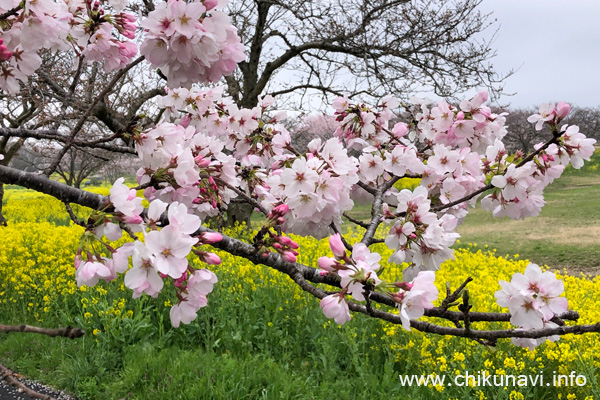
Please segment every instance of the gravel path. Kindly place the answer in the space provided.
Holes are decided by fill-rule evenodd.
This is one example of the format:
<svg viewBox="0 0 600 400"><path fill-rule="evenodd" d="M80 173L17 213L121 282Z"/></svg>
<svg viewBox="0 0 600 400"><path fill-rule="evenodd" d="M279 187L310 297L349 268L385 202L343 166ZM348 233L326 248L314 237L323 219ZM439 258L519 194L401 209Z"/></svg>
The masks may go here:
<svg viewBox="0 0 600 400"><path fill-rule="evenodd" d="M57 400L77 400L76 398L59 391L57 391L45 385L26 379L18 379L28 387L37 392L48 395ZM19 392L19 389L7 383L2 379L0 382L0 400L38 400Z"/></svg>

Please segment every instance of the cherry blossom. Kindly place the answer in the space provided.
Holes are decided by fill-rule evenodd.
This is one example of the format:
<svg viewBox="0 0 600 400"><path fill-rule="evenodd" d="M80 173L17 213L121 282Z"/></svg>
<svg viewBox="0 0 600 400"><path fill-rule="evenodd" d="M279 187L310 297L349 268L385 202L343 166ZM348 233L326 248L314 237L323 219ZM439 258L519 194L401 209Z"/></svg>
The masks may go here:
<svg viewBox="0 0 600 400"><path fill-rule="evenodd" d="M320 306L324 314L328 318L332 318L337 324L341 325L349 321L351 318L349 310L348 305L345 300L343 295L338 294L334 294L324 297L320 302Z"/></svg>
<svg viewBox="0 0 600 400"><path fill-rule="evenodd" d="M568 310L567 298L560 297L564 290L563 282L558 280L554 274L548 271L542 271L538 265L532 263L527 266L524 274L520 273L514 274L510 282L500 281L501 289L495 293L498 305L509 308L511 315L511 323L524 330L548 328L557 326L549 321L555 316ZM533 340L512 340L515 344L524 347L532 348L544 342L547 338ZM548 340L557 340L557 337L552 337Z"/></svg>
<svg viewBox="0 0 600 400"><path fill-rule="evenodd" d="M410 320L417 319L423 316L425 308L433 308L432 301L436 300L439 293L434 283L435 279L435 273L431 271L422 271L417 274L414 280L407 285L401 285L409 288L393 295L394 300L399 304L398 306L403 328L410 332Z"/></svg>

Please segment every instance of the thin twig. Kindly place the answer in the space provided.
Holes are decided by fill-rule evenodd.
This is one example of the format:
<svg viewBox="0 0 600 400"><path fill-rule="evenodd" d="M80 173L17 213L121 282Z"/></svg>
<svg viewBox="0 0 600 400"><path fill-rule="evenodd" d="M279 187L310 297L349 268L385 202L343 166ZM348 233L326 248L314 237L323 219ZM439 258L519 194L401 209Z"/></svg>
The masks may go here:
<svg viewBox="0 0 600 400"><path fill-rule="evenodd" d="M449 285L446 290L447 294L446 298L442 301L442 303L440 307L441 310L445 311L450 307L451 303L454 303L460 296L462 291L466 286L466 285L472 281L473 281L473 278L469 276L451 295L450 293L450 289Z"/></svg>
<svg viewBox="0 0 600 400"><path fill-rule="evenodd" d="M140 56L125 67L117 72L111 81L106 86L96 97L83 114L71 132L64 145L48 168L43 171L44 175L49 176L55 171L62 158L71 146L73 141L78 134L100 100L104 98L115 86L118 81L131 69L145 59L145 56Z"/></svg>
<svg viewBox="0 0 600 400"><path fill-rule="evenodd" d="M345 212L342 215L351 222L364 228L368 228L369 224L358 220L350 216Z"/></svg>
<svg viewBox="0 0 600 400"><path fill-rule="evenodd" d="M65 207L72 221L77 225L84 227L86 227L86 224L77 218L77 217L72 209L69 202L64 202Z"/></svg>
<svg viewBox="0 0 600 400"><path fill-rule="evenodd" d="M4 20L10 17L11 16L17 15L17 14L22 8L22 6L20 5L16 7L13 7L15 8L9 10L2 14L0 14L0 21Z"/></svg>
<svg viewBox="0 0 600 400"><path fill-rule="evenodd" d="M231 185L223 180L219 178L212 178L216 181L223 185L232 190L241 197L265 215L269 213L259 202L252 198L244 192L241 190Z"/></svg>

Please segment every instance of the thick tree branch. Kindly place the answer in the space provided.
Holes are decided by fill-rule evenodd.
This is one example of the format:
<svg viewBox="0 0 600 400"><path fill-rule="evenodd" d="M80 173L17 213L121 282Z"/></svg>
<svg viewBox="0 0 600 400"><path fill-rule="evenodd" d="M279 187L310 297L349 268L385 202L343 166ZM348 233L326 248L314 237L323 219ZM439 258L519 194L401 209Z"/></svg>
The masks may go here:
<svg viewBox="0 0 600 400"><path fill-rule="evenodd" d="M256 264L263 264L291 277L305 290L318 298L326 297L326 292L307 283L322 283L340 288L340 278L329 275L321 275L317 269L297 263L291 263L284 260L276 253L271 252L265 255L258 252L254 246L223 234L223 239L211 246L237 256L242 257ZM525 331L517 329L491 330L480 330L448 327L436 325L429 322L412 320L411 326L420 331L437 334L489 340L514 337L531 338L539 338L554 335L577 334L592 332L600 332L600 323L588 325L562 326L551 328ZM96 209L106 205L106 198L50 180L43 176L15 170L11 168L0 166L0 182L19 185L46 193L65 201ZM396 324L401 324L400 316L377 308L368 309L360 304L349 302L349 309ZM468 312L469 322L505 322L510 320L510 313L492 313ZM452 321L465 320L465 313L445 310L441 308L425 309L425 316L443 318ZM392 307L397 305L389 296L374 291L370 296L371 301ZM578 313L570 311L556 317L555 321L559 324L564 320L573 320L579 317ZM205 227L200 227L196 234L213 231Z"/></svg>
<svg viewBox="0 0 600 400"><path fill-rule="evenodd" d="M24 325L15 326L5 325L0 325L0 332L8 333L12 332L31 333L36 333L46 335L52 337L65 337L71 339L79 338L85 335L85 331L83 329L70 327L55 329L38 327L34 326Z"/></svg>

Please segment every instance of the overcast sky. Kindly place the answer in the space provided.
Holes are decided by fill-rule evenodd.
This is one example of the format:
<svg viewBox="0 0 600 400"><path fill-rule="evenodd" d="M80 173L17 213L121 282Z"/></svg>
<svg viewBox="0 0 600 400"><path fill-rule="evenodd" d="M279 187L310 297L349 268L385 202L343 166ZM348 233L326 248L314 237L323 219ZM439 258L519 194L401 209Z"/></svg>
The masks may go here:
<svg viewBox="0 0 600 400"><path fill-rule="evenodd" d="M514 75L507 80L506 92L518 92L515 96L501 98L502 103L510 103L513 107L538 105L544 102L564 100L580 106L600 106L600 0L484 0L480 7L482 11L493 12L491 19L498 19L499 29L495 45L498 55L492 61L497 71L506 72L512 68L517 70Z"/></svg>

